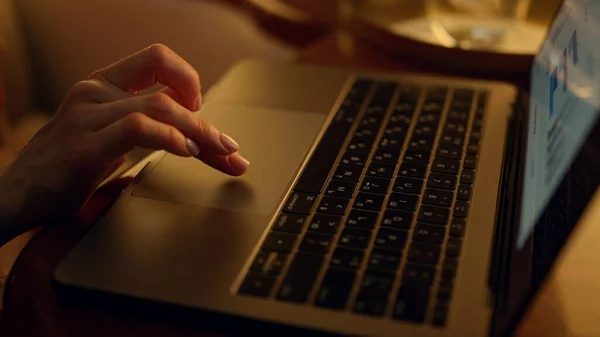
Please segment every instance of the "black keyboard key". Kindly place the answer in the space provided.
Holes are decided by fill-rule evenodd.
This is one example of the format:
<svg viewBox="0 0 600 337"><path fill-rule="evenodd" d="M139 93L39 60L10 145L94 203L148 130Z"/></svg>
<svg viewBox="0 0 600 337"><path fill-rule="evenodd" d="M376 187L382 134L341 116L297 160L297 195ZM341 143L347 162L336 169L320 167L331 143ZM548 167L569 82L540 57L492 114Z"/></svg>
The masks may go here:
<svg viewBox="0 0 600 337"><path fill-rule="evenodd" d="M358 127L355 131L353 135L354 138L369 139L374 141L377 135L378 131L379 130L374 130L370 128L360 127Z"/></svg>
<svg viewBox="0 0 600 337"><path fill-rule="evenodd" d="M418 86L414 85L400 84L399 87L400 94L399 101L404 102L404 101L413 103L414 105L420 96L422 91L422 88Z"/></svg>
<svg viewBox="0 0 600 337"><path fill-rule="evenodd" d="M483 126L483 120L479 118L475 118L473 121L472 126L472 130L477 131L481 131L481 130Z"/></svg>
<svg viewBox="0 0 600 337"><path fill-rule="evenodd" d="M444 87L431 87L433 88L428 88L426 98L427 96L427 101L444 102L446 99L448 91L448 89Z"/></svg>
<svg viewBox="0 0 600 337"><path fill-rule="evenodd" d="M362 186L360 187L360 191L370 193L383 194L387 194L391 181L388 179L372 177L368 176L363 179Z"/></svg>
<svg viewBox="0 0 600 337"><path fill-rule="evenodd" d="M454 160L440 158L436 158L433 163L432 166L431 171L434 172L439 173L452 174L457 175L459 171L460 164L458 161Z"/></svg>
<svg viewBox="0 0 600 337"><path fill-rule="evenodd" d="M454 109L448 112L447 119L449 121L467 121L469 118L469 111L465 109L466 110L462 110Z"/></svg>
<svg viewBox="0 0 600 337"><path fill-rule="evenodd" d="M268 297L272 289L275 282L275 278L271 277L254 274L249 274L244 280L238 291L242 294L260 297Z"/></svg>
<svg viewBox="0 0 600 337"><path fill-rule="evenodd" d="M434 138L436 134L437 130L437 126L429 124L416 124L414 129L413 132L414 135L425 137L430 137Z"/></svg>
<svg viewBox="0 0 600 337"><path fill-rule="evenodd" d="M412 211L416 210L416 207L420 196L400 193L392 193L389 198L387 208L397 210Z"/></svg>
<svg viewBox="0 0 600 337"><path fill-rule="evenodd" d="M390 138L388 139L404 140L407 132L408 126L403 124L404 123L390 123L384 128L383 137L384 137Z"/></svg>
<svg viewBox="0 0 600 337"><path fill-rule="evenodd" d="M269 258L270 254L277 254L277 252L273 252L262 250L257 254L251 266L251 270L260 273L265 265L267 261Z"/></svg>
<svg viewBox="0 0 600 337"><path fill-rule="evenodd" d="M443 207L452 207L453 196L454 198L453 192L427 188L424 193L423 200L423 204L425 204Z"/></svg>
<svg viewBox="0 0 600 337"><path fill-rule="evenodd" d="M372 104L368 106L365 112L365 115L369 115L384 116L386 112L387 109L382 105L378 104Z"/></svg>
<svg viewBox="0 0 600 337"><path fill-rule="evenodd" d="M362 174L363 168L358 166L346 166L340 165L336 170L333 176L333 179L341 180L343 181L358 182Z"/></svg>
<svg viewBox="0 0 600 337"><path fill-rule="evenodd" d="M362 78L356 80L353 85L350 89L346 97L349 98L353 101L357 101L361 102L365 98L367 94L369 89L373 83L373 81L369 79Z"/></svg>
<svg viewBox="0 0 600 337"><path fill-rule="evenodd" d="M450 258L455 258L459 256L461 251L462 243L461 239L452 237L450 237L447 242L446 247L446 256Z"/></svg>
<svg viewBox="0 0 600 337"><path fill-rule="evenodd" d="M340 162L340 164L344 165L355 166L363 166L365 165L368 158L368 153L348 152L346 152L342 158Z"/></svg>
<svg viewBox="0 0 600 337"><path fill-rule="evenodd" d="M414 264L407 263L405 267L403 272L402 279L402 284L409 285L420 285L430 287L433 283L435 279L436 272L436 268L433 266Z"/></svg>
<svg viewBox="0 0 600 337"><path fill-rule="evenodd" d="M400 155L400 149L378 149L375 153L372 159L373 162L386 162L397 163Z"/></svg>
<svg viewBox="0 0 600 337"><path fill-rule="evenodd" d="M481 134L480 130L473 130L470 135L469 138L469 143L478 143L481 139Z"/></svg>
<svg viewBox="0 0 600 337"><path fill-rule="evenodd" d="M330 234L324 234L312 233L310 232L305 235L299 248L300 251L306 253L324 255L328 253L331 249L334 240L334 236Z"/></svg>
<svg viewBox="0 0 600 337"><path fill-rule="evenodd" d="M349 199L353 197L356 187L357 183L352 182L332 180L325 191L326 195L334 197L347 198Z"/></svg>
<svg viewBox="0 0 600 337"><path fill-rule="evenodd" d="M450 235L454 237L460 238L464 236L466 229L466 222L464 219L458 218L453 218L450 224Z"/></svg>
<svg viewBox="0 0 600 337"><path fill-rule="evenodd" d="M381 221L381 226L389 227L398 229L402 229L406 230L410 229L413 216L413 213L407 212L390 210L386 210Z"/></svg>
<svg viewBox="0 0 600 337"><path fill-rule="evenodd" d="M317 199L317 196L315 195L303 193L293 192L290 196L286 204L283 209L284 211L292 213L303 214L310 214Z"/></svg>
<svg viewBox="0 0 600 337"><path fill-rule="evenodd" d="M388 296L393 286L395 277L395 273L391 273L376 271L367 271L363 277L360 283L360 294L366 295L367 294L373 296L373 297L384 298Z"/></svg>
<svg viewBox="0 0 600 337"><path fill-rule="evenodd" d="M413 233L413 241L419 241L433 243L438 245L442 243L444 239L445 235L445 227L421 223L417 224Z"/></svg>
<svg viewBox="0 0 600 337"><path fill-rule="evenodd" d="M465 121L447 121L444 126L443 129L443 133L446 134L460 135L465 136L466 134L467 126L467 122Z"/></svg>
<svg viewBox="0 0 600 337"><path fill-rule="evenodd" d="M442 102L436 101L426 101L423 106L422 108L422 112L442 114L441 113L443 110L444 104L443 100Z"/></svg>
<svg viewBox="0 0 600 337"><path fill-rule="evenodd" d="M372 104L377 104L385 106L388 106L398 85L396 82L387 81L383 82L376 82L376 89L372 99Z"/></svg>
<svg viewBox="0 0 600 337"><path fill-rule="evenodd" d="M300 302L306 302L310 294L323 263L324 259L322 256L297 253L292 261L278 293L278 298L283 301Z"/></svg>
<svg viewBox="0 0 600 337"><path fill-rule="evenodd" d="M443 174L431 173L428 178L427 185L429 187L442 189L453 190L456 188L457 181L457 177Z"/></svg>
<svg viewBox="0 0 600 337"><path fill-rule="evenodd" d="M448 306L443 304L437 304L434 309L432 321L433 325L440 327L445 325L447 320L448 308Z"/></svg>
<svg viewBox="0 0 600 337"><path fill-rule="evenodd" d="M370 152L373 145L373 140L371 139L357 138L355 135L351 141L347 148L347 151L354 152Z"/></svg>
<svg viewBox="0 0 600 337"><path fill-rule="evenodd" d="M459 218L465 218L468 216L469 210L469 203L465 201L458 200L455 202L453 216Z"/></svg>
<svg viewBox="0 0 600 337"><path fill-rule="evenodd" d="M440 113L436 112L422 112L417 119L417 122L421 125L429 125L436 128L439 124L441 117Z"/></svg>
<svg viewBox="0 0 600 337"><path fill-rule="evenodd" d="M317 194L321 192L338 155L340 151L353 122L353 116L350 121L342 120L334 120L328 128L319 143L316 149L295 186L295 190L300 192L315 193Z"/></svg>
<svg viewBox="0 0 600 337"><path fill-rule="evenodd" d="M337 215L345 215L347 207L349 203L348 199L335 198L329 197L323 197L317 208L317 212L326 213Z"/></svg>
<svg viewBox="0 0 600 337"><path fill-rule="evenodd" d="M386 298L374 298L369 295L360 295L360 293L355 302L354 306L353 311L357 313L362 314L373 316L383 316L387 307L388 299Z"/></svg>
<svg viewBox="0 0 600 337"><path fill-rule="evenodd" d="M455 89L454 92L454 98L457 99L468 101L471 101L475 92L474 90L470 89Z"/></svg>
<svg viewBox="0 0 600 337"><path fill-rule="evenodd" d="M424 178L427 170L427 164L419 163L402 163L398 175L419 178Z"/></svg>
<svg viewBox="0 0 600 337"><path fill-rule="evenodd" d="M462 146L456 146L444 144L441 144L438 148L436 153L436 157L440 158L457 160L461 159L462 153Z"/></svg>
<svg viewBox="0 0 600 337"><path fill-rule="evenodd" d="M413 136L409 142L408 145L409 148L411 148L432 149L435 141L434 137L424 136Z"/></svg>
<svg viewBox="0 0 600 337"><path fill-rule="evenodd" d="M347 220L346 225L348 227L353 227L370 230L374 228L378 217L378 213L359 210L352 209L350 213Z"/></svg>
<svg viewBox="0 0 600 337"><path fill-rule="evenodd" d="M486 90L484 90L479 92L478 93L478 107L485 107L489 94L490 93Z"/></svg>
<svg viewBox="0 0 600 337"><path fill-rule="evenodd" d="M458 260L455 258L450 258L446 257L442 265L441 282L441 283L448 284L452 284L454 279L456 276L458 265Z"/></svg>
<svg viewBox="0 0 600 337"><path fill-rule="evenodd" d="M419 242L413 242L409 250L408 257L409 261L426 264L431 264L435 265L439 262L440 252L441 248L437 245Z"/></svg>
<svg viewBox="0 0 600 337"><path fill-rule="evenodd" d="M477 164L477 157L473 155L469 155L467 156L466 156L463 163L463 167L467 169L475 169Z"/></svg>
<svg viewBox="0 0 600 337"><path fill-rule="evenodd" d="M397 177L394 183L393 191L398 192L413 194L420 194L422 189L423 184L423 180L419 179L407 178L401 177Z"/></svg>
<svg viewBox="0 0 600 337"><path fill-rule="evenodd" d="M360 120L359 124L359 128L363 129L369 129L375 132L377 132L380 128L383 121L383 117L381 116L376 116L370 115L372 116L365 116Z"/></svg>
<svg viewBox="0 0 600 337"><path fill-rule="evenodd" d="M469 143L467 146L467 154L474 155L478 154L480 149L479 144L477 143Z"/></svg>
<svg viewBox="0 0 600 337"><path fill-rule="evenodd" d="M287 232L292 233L300 233L304 226L306 220L306 216L304 215L291 214L287 213L282 213L274 224L273 229L275 231Z"/></svg>
<svg viewBox="0 0 600 337"><path fill-rule="evenodd" d="M275 251L285 253L291 252L297 240L297 235L293 234L274 232L270 232L267 236L262 246L262 249L271 251Z"/></svg>
<svg viewBox="0 0 600 337"><path fill-rule="evenodd" d="M448 134L442 134L442 135L439 141L440 146L447 145L457 146L461 146L464 142L464 137L460 135Z"/></svg>
<svg viewBox="0 0 600 337"><path fill-rule="evenodd" d="M387 136L383 136L378 146L379 149L401 149L404 143L404 139L403 137L391 138L392 137L385 135Z"/></svg>
<svg viewBox="0 0 600 337"><path fill-rule="evenodd" d="M375 241L375 247L392 250L396 250L400 251L404 249L407 239L407 232L386 228L380 228L377 233Z"/></svg>
<svg viewBox="0 0 600 337"><path fill-rule="evenodd" d="M423 163L428 164L431 156L431 151L429 150L416 148L412 148L407 150L404 157L404 162L412 162Z"/></svg>
<svg viewBox="0 0 600 337"><path fill-rule="evenodd" d="M438 287L437 294L437 298L439 302L443 302L446 303L450 301L452 297L453 290L453 286L450 284L445 283L441 283Z"/></svg>
<svg viewBox="0 0 600 337"><path fill-rule="evenodd" d="M431 88L427 90L426 101L427 102L433 102L444 103L445 100L446 102L446 98L448 93L448 89L444 88Z"/></svg>
<svg viewBox="0 0 600 337"><path fill-rule="evenodd" d="M274 277L280 274L286 262L288 255L276 252L270 251L261 250L257 255L253 262L251 268L251 272L257 274L261 274L266 276L270 276Z"/></svg>
<svg viewBox="0 0 600 337"><path fill-rule="evenodd" d="M393 317L397 319L402 320L419 323L424 321L429 301L430 291L427 286L411 284L409 285L403 285L399 288L393 311Z"/></svg>
<svg viewBox="0 0 600 337"><path fill-rule="evenodd" d="M353 206L355 208L367 210L377 211L381 210L385 197L385 195L366 193L360 192L357 197Z"/></svg>
<svg viewBox="0 0 600 337"><path fill-rule="evenodd" d="M471 101L459 100L453 100L450 106L450 110L453 111L468 113L471 109L472 103Z"/></svg>
<svg viewBox="0 0 600 337"><path fill-rule="evenodd" d="M395 164L387 163L374 162L372 163L371 163L367 171L367 175L368 175L381 178L389 178L393 177L396 166Z"/></svg>
<svg viewBox="0 0 600 337"><path fill-rule="evenodd" d="M464 169L461 174L460 178L460 182L463 184L473 184L475 177L475 172L474 170Z"/></svg>
<svg viewBox="0 0 600 337"><path fill-rule="evenodd" d="M359 249L363 249L367 248L372 234L372 232L368 230L364 230L356 228L344 228L338 241L338 245L346 247Z"/></svg>
<svg viewBox="0 0 600 337"><path fill-rule="evenodd" d="M321 214L315 214L311 220L308 228L310 232L324 233L328 233L335 234L340 225L341 220L340 216Z"/></svg>
<svg viewBox="0 0 600 337"><path fill-rule="evenodd" d="M315 302L317 306L334 309L343 309L346 305L356 276L354 272L334 270L336 269L329 269L325 275L320 288L317 294Z"/></svg>
<svg viewBox="0 0 600 337"><path fill-rule="evenodd" d="M403 114L409 116L413 115L415 110L416 104L412 101L407 101L399 100L401 101L397 102L393 109L393 114Z"/></svg>
<svg viewBox="0 0 600 337"><path fill-rule="evenodd" d="M407 128L410 124L412 120L412 116L411 116L404 114L392 114L389 119L388 126L393 125L401 125Z"/></svg>
<svg viewBox="0 0 600 337"><path fill-rule="evenodd" d="M333 268L349 270L356 270L360 268L364 255L365 254L361 251L339 247L335 251L332 258L330 263L330 267Z"/></svg>
<svg viewBox="0 0 600 337"><path fill-rule="evenodd" d="M394 273L398 268L402 259L402 251L393 251L384 249L374 248L371 253L368 260L367 264L367 268L373 270L382 270Z"/></svg>
<svg viewBox="0 0 600 337"><path fill-rule="evenodd" d="M360 109L360 104L351 104L354 103L350 100L346 100L342 106L337 111L332 122L332 125L337 124L346 125L351 126L355 121L357 116Z"/></svg>
<svg viewBox="0 0 600 337"><path fill-rule="evenodd" d="M449 216L449 209L431 206L421 206L418 217L418 220L424 222L444 225L447 223Z"/></svg>
<svg viewBox="0 0 600 337"><path fill-rule="evenodd" d="M460 185L459 185L457 193L457 199L467 201L471 200L472 188L470 185L462 184Z"/></svg>

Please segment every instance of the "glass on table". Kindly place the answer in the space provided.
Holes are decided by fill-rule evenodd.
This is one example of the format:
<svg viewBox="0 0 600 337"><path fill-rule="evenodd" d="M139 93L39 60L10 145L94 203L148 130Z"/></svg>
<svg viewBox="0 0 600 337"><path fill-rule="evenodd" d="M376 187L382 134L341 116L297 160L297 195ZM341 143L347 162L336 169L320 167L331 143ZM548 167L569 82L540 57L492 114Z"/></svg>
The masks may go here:
<svg viewBox="0 0 600 337"><path fill-rule="evenodd" d="M439 43L448 47L456 47L464 49L493 50L503 43L509 34L516 34L521 26L526 25L526 19L532 0L425 0L425 10L432 31Z"/></svg>

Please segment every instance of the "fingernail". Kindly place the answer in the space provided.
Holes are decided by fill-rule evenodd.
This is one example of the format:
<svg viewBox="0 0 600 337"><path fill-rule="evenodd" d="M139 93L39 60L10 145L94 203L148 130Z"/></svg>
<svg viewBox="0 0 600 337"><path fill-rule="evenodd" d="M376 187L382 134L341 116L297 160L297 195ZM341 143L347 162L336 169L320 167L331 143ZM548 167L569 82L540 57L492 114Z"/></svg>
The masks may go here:
<svg viewBox="0 0 600 337"><path fill-rule="evenodd" d="M242 173L246 172L247 169L249 165L249 161L238 153L235 153L229 156L229 162L234 169L238 172Z"/></svg>
<svg viewBox="0 0 600 337"><path fill-rule="evenodd" d="M226 149L232 152L234 152L238 150L239 148L239 146L237 142L236 142L230 137L225 134L221 134L221 142Z"/></svg>
<svg viewBox="0 0 600 337"><path fill-rule="evenodd" d="M203 96L199 95L196 100L195 103L195 105L194 110L197 111L199 110L202 102L202 97Z"/></svg>
<svg viewBox="0 0 600 337"><path fill-rule="evenodd" d="M186 141L186 146L189 153L193 155L194 157L198 156L198 155L200 151L198 145L192 140L188 138L186 138L185 143Z"/></svg>

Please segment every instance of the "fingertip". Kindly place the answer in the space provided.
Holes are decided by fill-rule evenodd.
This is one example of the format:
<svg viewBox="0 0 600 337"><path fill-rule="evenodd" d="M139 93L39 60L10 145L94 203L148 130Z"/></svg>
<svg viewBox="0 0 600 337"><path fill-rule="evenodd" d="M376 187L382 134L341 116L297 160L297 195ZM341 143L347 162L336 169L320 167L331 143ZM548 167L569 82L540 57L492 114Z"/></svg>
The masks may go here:
<svg viewBox="0 0 600 337"><path fill-rule="evenodd" d="M229 163L233 170L235 174L232 174L238 176L242 175L247 172L249 165L249 161L237 152L227 157Z"/></svg>

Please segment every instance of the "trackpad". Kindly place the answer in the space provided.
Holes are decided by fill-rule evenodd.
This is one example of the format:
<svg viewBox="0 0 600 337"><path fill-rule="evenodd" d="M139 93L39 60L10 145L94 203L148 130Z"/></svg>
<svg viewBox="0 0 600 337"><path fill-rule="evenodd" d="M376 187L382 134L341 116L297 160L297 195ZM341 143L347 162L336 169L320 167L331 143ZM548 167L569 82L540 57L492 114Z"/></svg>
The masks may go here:
<svg viewBox="0 0 600 337"><path fill-rule="evenodd" d="M183 158L172 155L166 155L132 192L133 196L177 203L208 207L217 209L265 214L272 214L283 193L307 154L326 118L325 114L290 111L251 107L213 104L202 109L201 115L240 143L240 153L250 161L249 171L241 177L231 177L213 169L194 158Z"/></svg>

